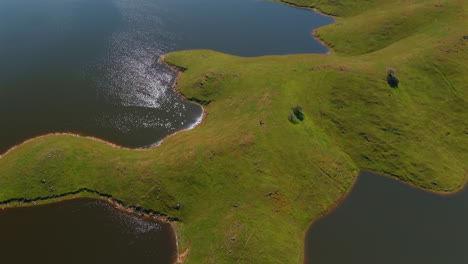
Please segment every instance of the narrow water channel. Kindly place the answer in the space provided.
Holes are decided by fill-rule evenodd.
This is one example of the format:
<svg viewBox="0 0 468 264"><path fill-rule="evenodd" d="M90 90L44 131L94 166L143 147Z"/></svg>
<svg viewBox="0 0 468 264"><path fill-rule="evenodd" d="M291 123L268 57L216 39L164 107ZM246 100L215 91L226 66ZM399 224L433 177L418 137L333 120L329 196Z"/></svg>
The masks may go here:
<svg viewBox="0 0 468 264"><path fill-rule="evenodd" d="M13 264L40 263L55 264L102 263L125 264L133 263L150 264L173 264L176 257L175 237L172 228L168 224L123 213L103 201L90 199L73 199L68 201L38 206L0 210L0 262Z"/></svg>
<svg viewBox="0 0 468 264"><path fill-rule="evenodd" d="M443 263L457 264L468 263L468 190L466 189L454 195L442 196L429 193L412 187L392 179L369 172L362 172L355 186L344 202L331 213L315 223L308 232L306 239L306 264L396 264L438 264Z"/></svg>

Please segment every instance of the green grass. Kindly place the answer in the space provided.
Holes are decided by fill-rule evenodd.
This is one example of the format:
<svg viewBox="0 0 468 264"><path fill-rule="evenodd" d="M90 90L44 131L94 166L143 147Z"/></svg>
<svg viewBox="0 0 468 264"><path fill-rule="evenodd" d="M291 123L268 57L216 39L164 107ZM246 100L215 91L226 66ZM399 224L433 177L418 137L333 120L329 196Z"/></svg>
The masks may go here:
<svg viewBox="0 0 468 264"><path fill-rule="evenodd" d="M297 4L316 7L325 12L340 15L336 23L320 29L317 34L334 48L333 55L298 55L243 58L205 50L174 52L165 57L165 61L187 69L178 82L178 88L186 98L210 103L204 106L207 115L200 127L171 136L160 147L143 151L120 149L86 138L62 135L38 138L20 146L0 159L0 200L20 197L29 198L64 193L84 187L110 194L128 204L156 210L184 221L175 225L180 239L181 250L191 248L187 263L302 263L304 250L303 237L308 226L349 191L360 169L367 169L395 177L419 187L435 191L456 191L463 186L467 178L468 142L467 85L468 81L467 22L466 1L449 0L443 1L416 0L397 2L376 0L362 1L291 1ZM304 120L295 125L287 118L295 105L303 106ZM396 68L400 86L392 89L386 82L387 68ZM182 204L180 211L172 208L177 204Z"/></svg>

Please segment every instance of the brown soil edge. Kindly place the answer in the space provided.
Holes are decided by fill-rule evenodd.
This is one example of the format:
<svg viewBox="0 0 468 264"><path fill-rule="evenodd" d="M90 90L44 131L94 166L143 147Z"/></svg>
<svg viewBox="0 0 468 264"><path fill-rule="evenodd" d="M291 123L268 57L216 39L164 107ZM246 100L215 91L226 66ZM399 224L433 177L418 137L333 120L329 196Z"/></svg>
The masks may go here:
<svg viewBox="0 0 468 264"><path fill-rule="evenodd" d="M190 252L190 247L188 247L183 253L179 254L177 258L177 262L175 263L180 264L185 263L185 262L187 259Z"/></svg>
<svg viewBox="0 0 468 264"><path fill-rule="evenodd" d="M424 192L433 195L441 196L442 197L446 197L455 195L462 191L466 188L468 187L468 175L465 175L464 180L464 181L461 185L454 189L450 191L445 191L437 190L426 188L419 186L412 182L408 181L405 180L395 175L393 175L383 172L374 171L370 169L361 169L361 171L371 172L398 182L400 183L408 186L415 190Z"/></svg>
<svg viewBox="0 0 468 264"><path fill-rule="evenodd" d="M73 199L84 198L90 198L104 201L123 212L140 216L146 218L156 219L161 222L167 223L176 222L181 222L182 220L178 218L172 217L158 211L151 209L146 209L136 205L129 205L115 198L111 195L87 188L81 188L77 190L65 193L48 196L38 197L32 199L20 198L13 198L6 200L0 202L0 210L5 210L13 208L49 204Z"/></svg>
<svg viewBox="0 0 468 264"><path fill-rule="evenodd" d="M318 42L322 45L326 47L328 50L326 54L326 55L330 55L335 52L332 46L326 42L317 35L317 31L319 28L318 29L314 29L312 32L312 37Z"/></svg>
<svg viewBox="0 0 468 264"><path fill-rule="evenodd" d="M150 220L169 225L172 230L176 247L176 255L173 264L181 264L185 262L190 252L190 248L187 248L183 253L179 254L179 247L177 231L173 223L176 222L181 222L181 220L177 218L172 218L160 213L146 212L146 210L136 206L129 206L118 200L93 193L87 193L87 195L80 191L79 193L63 196L59 198L51 198L39 201L24 202L16 201L4 204L0 204L0 210L6 210L21 207L37 206L77 199L87 198L91 199L100 200L124 214L132 215L146 220Z"/></svg>

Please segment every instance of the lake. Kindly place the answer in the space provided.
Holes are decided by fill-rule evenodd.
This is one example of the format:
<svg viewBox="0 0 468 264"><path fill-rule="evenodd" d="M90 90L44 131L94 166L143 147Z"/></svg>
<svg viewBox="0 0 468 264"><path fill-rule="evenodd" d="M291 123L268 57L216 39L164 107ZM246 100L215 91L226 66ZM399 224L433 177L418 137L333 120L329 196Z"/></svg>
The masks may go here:
<svg viewBox="0 0 468 264"><path fill-rule="evenodd" d="M447 196L436 195L423 191L389 178L369 172L362 172L356 184L347 198L334 210L328 215L314 223L306 236L306 264L337 264L341 263L358 264L413 264L468 263L468 252L465 248L468 244L468 192L466 188L459 193Z"/></svg>
<svg viewBox="0 0 468 264"><path fill-rule="evenodd" d="M277 55L299 53L326 53L327 49L312 38L311 32L316 28L333 22L333 18L271 2L251 0L1 0L0 5L0 143L0 153L32 137L54 132L68 132L97 137L119 145L134 148L151 146L174 132L193 127L201 118L203 108L178 97L172 90L176 73L157 62L160 56L172 51L188 49L211 49L235 55L246 56ZM175 256L175 242L173 232L169 225L143 219L122 213L98 200L78 199L42 206L11 209L0 211L1 238L0 243L0 257L6 263L131 263L171 263Z"/></svg>
<svg viewBox="0 0 468 264"><path fill-rule="evenodd" d="M135 148L152 146L173 132L192 127L201 118L202 108L195 104L182 100L170 89L177 74L156 62L160 56L172 51L188 49L211 49L235 55L248 56L300 53L324 53L328 50L310 36L313 29L333 22L333 19L310 11L289 7L278 3L252 0L1 0L0 5L0 137L0 153L29 138L53 132L68 132L97 137L123 146Z"/></svg>
<svg viewBox="0 0 468 264"><path fill-rule="evenodd" d="M0 210L0 255L3 263L46 263L50 264L109 263L121 264L135 263L172 264L176 257L176 250L175 235L170 224L164 223L149 219L145 219L119 211L104 201L91 199L73 199L67 201L45 205Z"/></svg>
<svg viewBox="0 0 468 264"><path fill-rule="evenodd" d="M200 120L203 108L177 97L171 89L177 74L157 62L159 57L171 51L187 49L210 49L241 56L280 55L298 53L326 53L327 49L311 37L313 29L333 22L332 18L272 2L250 0L1 0L0 8L0 153L31 137L53 132L70 132L96 137L127 147L149 147L175 131L190 128ZM306 262L316 264L357 263L361 264L468 263L468 254L464 247L468 244L468 191L446 197L430 194L379 175L363 172L347 199L330 214L316 222L308 232L306 240ZM52 263L171 263L175 256L174 234L169 225L122 213L99 200L77 199L43 206L0 210L0 256L5 263L34 263L38 261Z"/></svg>

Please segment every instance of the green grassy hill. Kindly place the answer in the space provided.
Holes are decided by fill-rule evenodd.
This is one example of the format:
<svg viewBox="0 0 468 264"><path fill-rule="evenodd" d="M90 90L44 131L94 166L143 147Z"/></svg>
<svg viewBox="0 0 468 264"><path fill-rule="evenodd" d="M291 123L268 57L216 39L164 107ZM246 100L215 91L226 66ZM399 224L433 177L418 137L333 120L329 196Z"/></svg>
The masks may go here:
<svg viewBox="0 0 468 264"><path fill-rule="evenodd" d="M410 0L401 2L376 0L360 1L351 0L329 1L289 0L290 4L318 8L324 12L338 15L336 23L320 29L316 34L334 48L333 55L300 55L242 58L205 50L175 52L165 57L166 62L186 69L178 83L179 91L188 98L209 104L204 105L206 115L201 125L168 138L160 147L145 151L116 148L104 143L86 138L64 135L42 137L23 144L0 159L0 200L56 195L86 187L110 194L128 204L156 210L183 221L175 225L179 237L180 251L191 248L186 263L302 263L304 250L303 239L307 227L349 191L361 169L376 171L433 191L456 191L463 186L467 178L468 156L468 67L467 58L468 26L466 1L449 0L443 1ZM399 87L391 87L386 80L389 67L395 69ZM297 120L291 108L297 105L303 106L304 120Z"/></svg>

